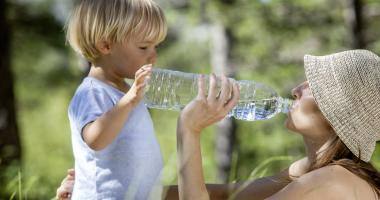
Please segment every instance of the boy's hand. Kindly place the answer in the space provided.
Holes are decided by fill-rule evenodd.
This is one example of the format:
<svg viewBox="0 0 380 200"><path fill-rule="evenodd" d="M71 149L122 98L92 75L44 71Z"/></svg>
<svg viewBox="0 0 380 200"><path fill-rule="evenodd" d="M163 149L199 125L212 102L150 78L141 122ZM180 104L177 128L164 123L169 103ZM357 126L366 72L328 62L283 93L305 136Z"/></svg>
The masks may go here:
<svg viewBox="0 0 380 200"><path fill-rule="evenodd" d="M217 87L215 75L210 75L210 86L207 98L205 92L205 86L204 82L203 77L200 77L198 81L198 96L183 109L180 116L179 121L179 126L188 130L194 133L200 133L202 129L224 118L228 113L238 102L240 92L237 84L230 81L227 77L223 76L221 77L222 83L220 91Z"/></svg>
<svg viewBox="0 0 380 200"><path fill-rule="evenodd" d="M135 74L135 80L133 84L130 89L123 98L125 98L127 102L131 103L131 104L133 107L137 105L141 100L143 97L144 93L144 89L146 85L146 83L150 78L150 77L152 70L152 66L150 63L149 65L145 65L138 70Z"/></svg>
<svg viewBox="0 0 380 200"><path fill-rule="evenodd" d="M57 190L56 194L56 198L59 200L70 200L73 190L75 179L75 173L74 169L69 169L67 172L67 176L65 177L61 183L61 185Z"/></svg>

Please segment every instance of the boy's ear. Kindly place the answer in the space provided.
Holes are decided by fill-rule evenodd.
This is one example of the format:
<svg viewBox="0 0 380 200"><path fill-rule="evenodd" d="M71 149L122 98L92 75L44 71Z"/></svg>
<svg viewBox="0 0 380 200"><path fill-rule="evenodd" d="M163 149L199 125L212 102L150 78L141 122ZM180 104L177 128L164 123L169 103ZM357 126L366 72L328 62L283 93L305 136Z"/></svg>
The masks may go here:
<svg viewBox="0 0 380 200"><path fill-rule="evenodd" d="M95 46L96 46L96 47L101 53L106 55L107 53L108 55L111 51L111 43L107 41L101 41L97 42Z"/></svg>

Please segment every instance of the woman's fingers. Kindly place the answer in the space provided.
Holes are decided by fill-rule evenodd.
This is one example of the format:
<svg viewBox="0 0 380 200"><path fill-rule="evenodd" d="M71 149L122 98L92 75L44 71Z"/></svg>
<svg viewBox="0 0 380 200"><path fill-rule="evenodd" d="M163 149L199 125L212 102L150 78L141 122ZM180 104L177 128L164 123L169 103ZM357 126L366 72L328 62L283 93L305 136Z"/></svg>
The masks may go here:
<svg viewBox="0 0 380 200"><path fill-rule="evenodd" d="M197 98L201 100L205 100L206 98L205 90L206 90L205 88L204 75L200 75L198 78L198 94Z"/></svg>
<svg viewBox="0 0 380 200"><path fill-rule="evenodd" d="M62 200L70 199L71 195L71 193L67 192L61 185L61 187L57 189L56 194L57 192L56 197L57 199Z"/></svg>
<svg viewBox="0 0 380 200"><path fill-rule="evenodd" d="M72 167L71 169L68 169L67 172L68 175L75 177L75 171Z"/></svg>
<svg viewBox="0 0 380 200"><path fill-rule="evenodd" d="M229 99L225 105L225 107L228 113L233 108L234 108L238 102L240 96L240 92L239 85L237 83L233 83L232 86L232 91L230 99Z"/></svg>
<svg viewBox="0 0 380 200"><path fill-rule="evenodd" d="M181 121L183 126L193 130L195 133L199 133L206 127L224 118L229 111L235 106L238 100L239 96L239 90L237 84L230 80L225 76L221 78L221 88L219 89L217 88L216 79L215 75L210 75L210 84L209 93L210 94L206 95L205 83L204 76L199 76L198 81L198 93L195 101L190 102L182 111L181 116ZM220 92L219 97L215 96Z"/></svg>
<svg viewBox="0 0 380 200"><path fill-rule="evenodd" d="M221 89L220 94L218 99L221 107L222 106L229 100L229 99L231 95L231 87L232 83L230 81L225 75L221 76Z"/></svg>
<svg viewBox="0 0 380 200"><path fill-rule="evenodd" d="M213 72L210 76L209 83L209 89L208 94L207 101L213 103L211 102L215 102L219 91L218 92L217 83L217 79L215 74Z"/></svg>
<svg viewBox="0 0 380 200"><path fill-rule="evenodd" d="M75 176L71 175L66 175L68 176L64 179L69 180L75 180Z"/></svg>
<svg viewBox="0 0 380 200"><path fill-rule="evenodd" d="M64 185L62 185L64 190L67 192L71 193L73 191L74 183L75 183L74 180L69 180L71 181L67 181Z"/></svg>
<svg viewBox="0 0 380 200"><path fill-rule="evenodd" d="M208 103L211 107L215 107L215 112L219 112L223 110L220 110L225 108L229 110L233 108L234 105L236 105L238 99L240 94L236 95L236 93L240 93L238 91L238 85L232 80L225 76L224 75L220 76L220 83L221 87L219 89L217 81L219 77L216 77L215 74L211 74L209 82L210 81L207 99L206 99ZM198 92L202 92L204 91L204 89L200 91ZM202 96L206 96L203 92Z"/></svg>

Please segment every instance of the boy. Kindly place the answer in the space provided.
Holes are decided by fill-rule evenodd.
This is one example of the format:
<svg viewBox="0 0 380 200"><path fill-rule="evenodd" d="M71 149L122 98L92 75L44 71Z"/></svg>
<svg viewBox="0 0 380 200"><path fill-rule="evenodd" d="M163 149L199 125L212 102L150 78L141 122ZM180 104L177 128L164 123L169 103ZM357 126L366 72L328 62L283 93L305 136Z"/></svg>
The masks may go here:
<svg viewBox="0 0 380 200"><path fill-rule="evenodd" d="M156 45L165 38L167 27L163 12L156 3L151 0L79 0L76 4L67 26L67 39L74 50L86 58L92 65L89 73L77 89L71 101L68 112L71 128L73 149L75 160L75 181L72 199L147 199L151 191L159 181L159 175L162 169L162 158L159 146L155 136L151 118L142 100L145 84L151 72L151 66L156 60ZM135 78L133 85L129 86L124 80L126 78Z"/></svg>

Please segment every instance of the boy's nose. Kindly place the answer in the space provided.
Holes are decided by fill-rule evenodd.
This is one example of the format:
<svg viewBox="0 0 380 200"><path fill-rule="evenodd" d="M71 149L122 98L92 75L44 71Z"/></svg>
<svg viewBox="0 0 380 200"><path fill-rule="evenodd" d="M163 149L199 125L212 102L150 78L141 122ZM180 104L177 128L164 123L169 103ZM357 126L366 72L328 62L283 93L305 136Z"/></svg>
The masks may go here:
<svg viewBox="0 0 380 200"><path fill-rule="evenodd" d="M148 59L148 62L154 64L156 62L157 58L157 54L156 50L153 50L151 54Z"/></svg>

